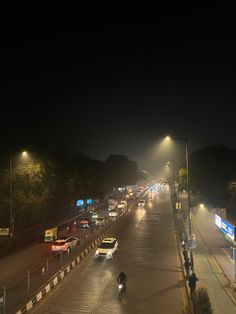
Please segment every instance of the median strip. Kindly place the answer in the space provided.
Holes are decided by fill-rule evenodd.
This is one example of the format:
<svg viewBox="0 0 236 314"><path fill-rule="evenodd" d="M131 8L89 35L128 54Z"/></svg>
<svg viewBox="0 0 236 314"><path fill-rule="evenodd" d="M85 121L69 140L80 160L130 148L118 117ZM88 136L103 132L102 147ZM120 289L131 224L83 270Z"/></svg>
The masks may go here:
<svg viewBox="0 0 236 314"><path fill-rule="evenodd" d="M65 267L56 274L56 276L52 277L48 283L37 293L35 297L34 297L29 301L19 310L15 313L18 314L22 314L27 312L31 310L33 306L40 302L59 282L63 280L66 275L73 269L75 268L75 266L80 264L80 263L88 254L106 235L110 233L113 227L111 225L107 230L92 243L74 260L69 265Z"/></svg>

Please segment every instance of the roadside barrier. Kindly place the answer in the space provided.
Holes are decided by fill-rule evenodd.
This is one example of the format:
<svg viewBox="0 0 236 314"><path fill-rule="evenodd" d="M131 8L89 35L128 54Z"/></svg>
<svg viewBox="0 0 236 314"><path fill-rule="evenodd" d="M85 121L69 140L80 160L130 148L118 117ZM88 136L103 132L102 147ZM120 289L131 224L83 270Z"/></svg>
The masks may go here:
<svg viewBox="0 0 236 314"><path fill-rule="evenodd" d="M69 255L59 255L60 258L56 260L58 255L51 258L47 258L42 266L27 271L27 276L23 279L13 283L7 287L3 287L3 293L0 292L0 313L6 314L13 313L25 313L32 309L33 306L41 301L58 283L88 255L90 251L102 241L102 239L108 235L116 224L121 218L127 214L129 215L136 202L132 202L124 212L112 222L105 226L104 230L102 230L96 235L89 234L89 236L84 239L82 237L82 244L81 251L70 260L65 263L68 258L69 260Z"/></svg>

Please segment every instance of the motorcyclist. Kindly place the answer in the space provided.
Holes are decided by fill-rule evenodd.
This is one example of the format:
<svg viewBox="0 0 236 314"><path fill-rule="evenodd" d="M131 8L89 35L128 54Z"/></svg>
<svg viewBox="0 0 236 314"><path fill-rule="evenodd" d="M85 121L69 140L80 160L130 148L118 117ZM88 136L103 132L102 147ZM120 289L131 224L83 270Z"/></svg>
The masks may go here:
<svg viewBox="0 0 236 314"><path fill-rule="evenodd" d="M125 271L121 271L118 277L117 276L117 281L119 284L123 284L124 288L124 292L126 291L126 287L127 277L125 273L123 272Z"/></svg>

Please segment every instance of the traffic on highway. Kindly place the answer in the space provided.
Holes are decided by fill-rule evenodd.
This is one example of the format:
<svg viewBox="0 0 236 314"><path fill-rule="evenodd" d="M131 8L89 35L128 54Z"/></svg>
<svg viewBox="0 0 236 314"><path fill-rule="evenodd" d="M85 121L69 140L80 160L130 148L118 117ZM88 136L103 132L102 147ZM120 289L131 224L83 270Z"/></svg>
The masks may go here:
<svg viewBox="0 0 236 314"><path fill-rule="evenodd" d="M146 203L139 207L139 199L131 205L126 215L122 215L113 226L112 231L96 246L92 250L61 284L45 298L44 302L40 303L33 308L34 313L122 313L168 313L181 313L185 311L188 304L180 261L176 252L176 247L172 211L169 205L169 192L164 188L159 195L155 194L151 203L148 192L141 196ZM170 309L170 300L176 305Z"/></svg>
<svg viewBox="0 0 236 314"><path fill-rule="evenodd" d="M116 198L108 199L106 203L96 208L91 208L86 211L81 213L76 217L71 219L65 223L45 230L42 240L25 247L11 254L0 258L1 275L0 282L1 286L6 287L6 299L8 308L16 310L25 302L26 302L33 293L63 267L72 261L77 256L108 227L116 222L118 218L125 214L132 205L138 201L132 196L129 200L129 193L126 195L120 195ZM107 258L113 257L113 250L117 252L117 240L114 248L111 247L108 251ZM110 211L116 214L117 215L110 215ZM106 243L106 245L113 245L113 243ZM96 249L101 251L101 246ZM99 251L99 257L102 255Z"/></svg>

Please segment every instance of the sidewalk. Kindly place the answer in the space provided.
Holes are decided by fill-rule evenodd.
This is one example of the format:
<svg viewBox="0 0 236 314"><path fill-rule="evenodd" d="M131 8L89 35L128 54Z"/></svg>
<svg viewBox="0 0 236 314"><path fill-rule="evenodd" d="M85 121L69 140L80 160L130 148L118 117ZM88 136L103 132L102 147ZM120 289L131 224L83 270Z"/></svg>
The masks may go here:
<svg viewBox="0 0 236 314"><path fill-rule="evenodd" d="M232 260L227 251L231 244L223 237L218 229L213 224L210 214L206 208L202 209L200 208L193 214L193 233L195 233L197 242L197 247L193 250L194 264L194 270L199 280L197 283L197 289L201 287L207 288L212 306L215 314L222 313L227 314L236 313L236 294L234 289L235 285L234 270L234 265ZM186 199L181 199L184 208L187 208Z"/></svg>

